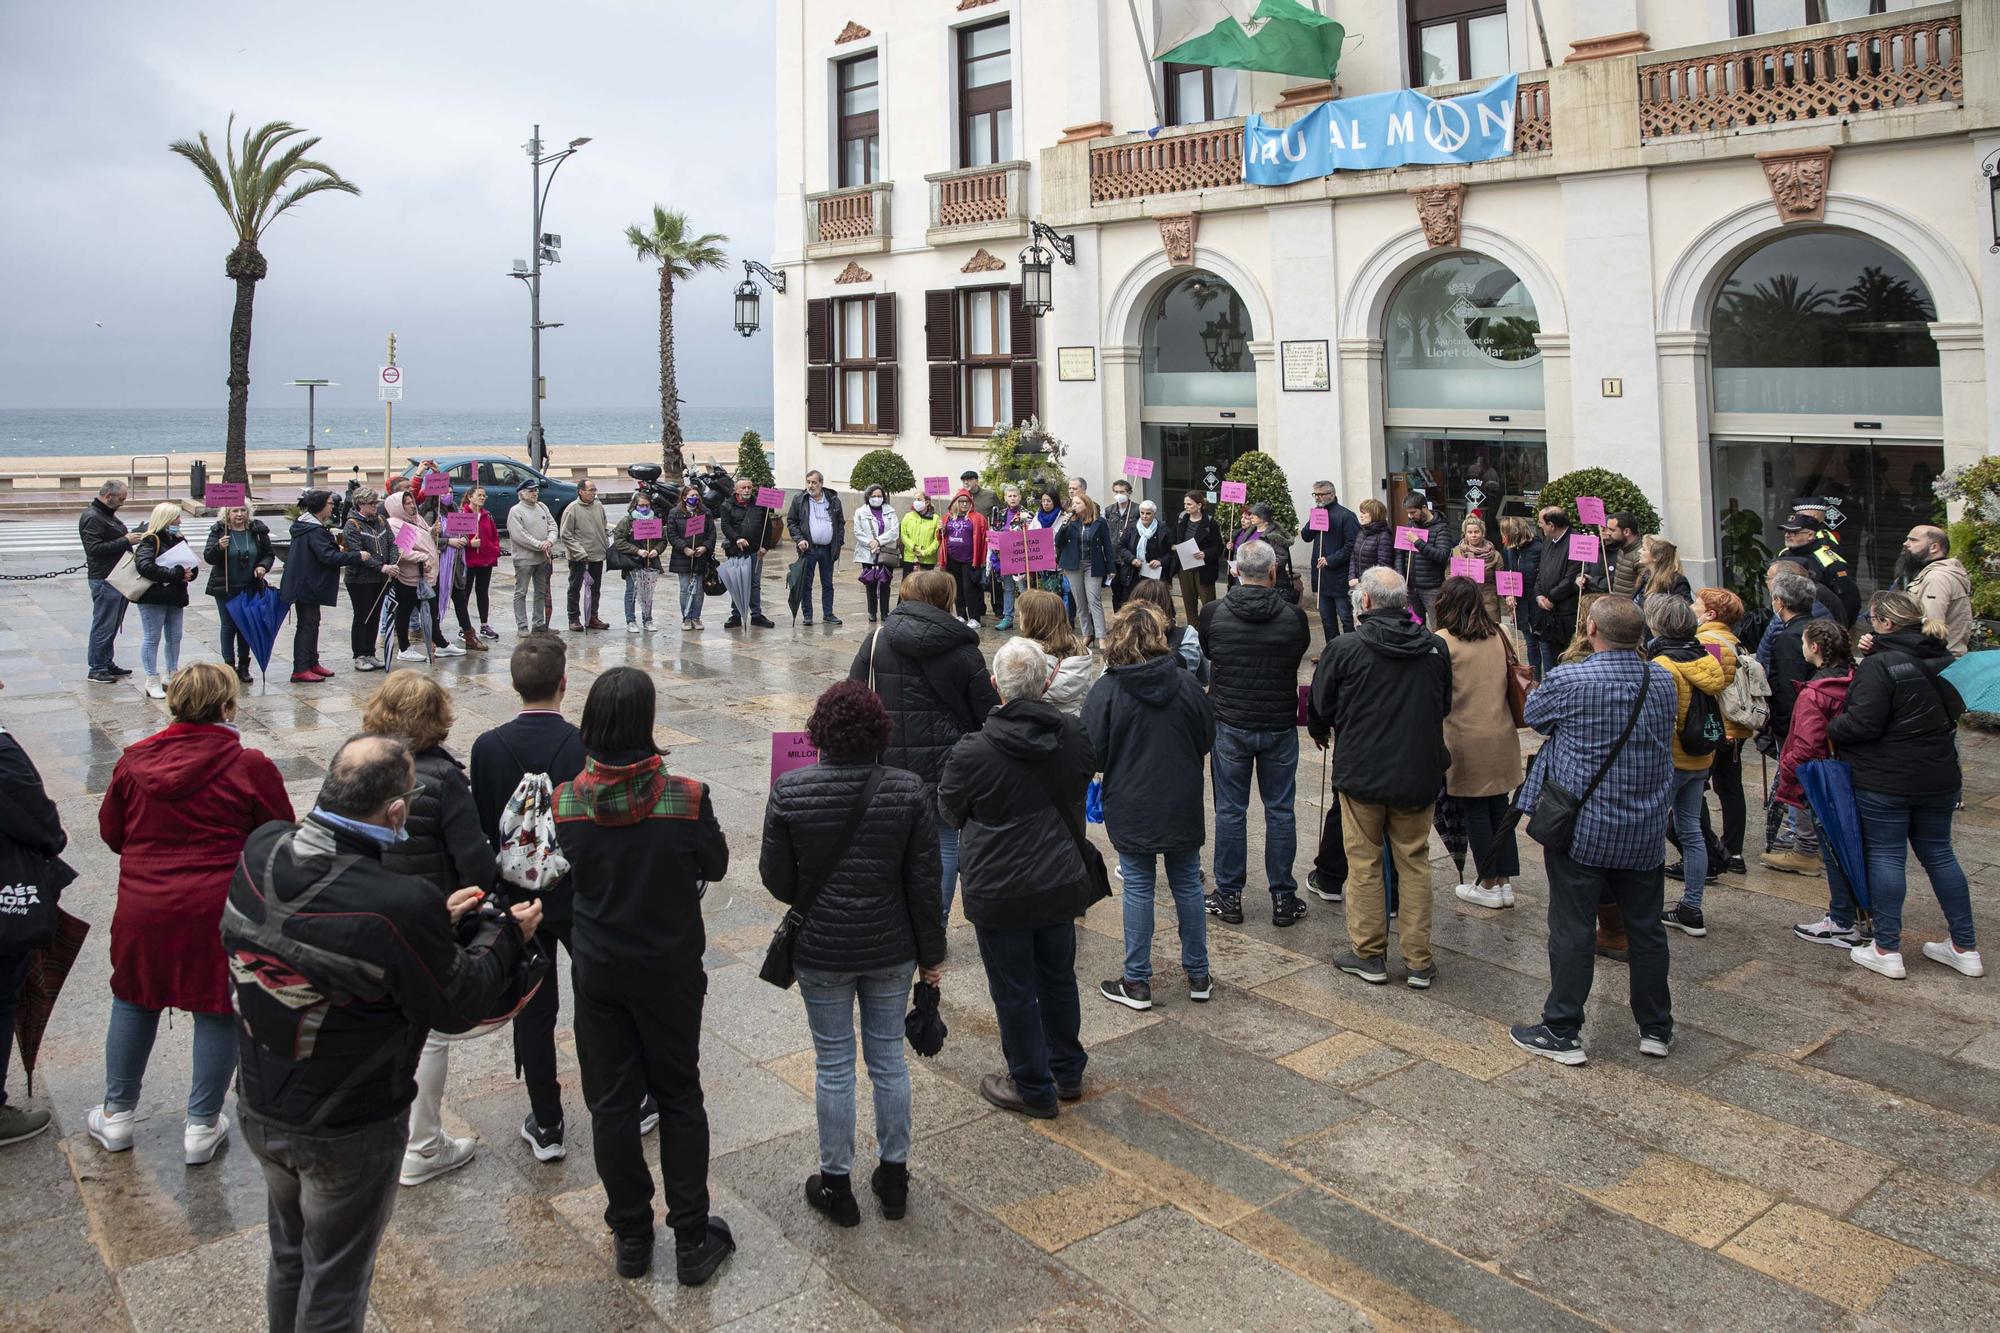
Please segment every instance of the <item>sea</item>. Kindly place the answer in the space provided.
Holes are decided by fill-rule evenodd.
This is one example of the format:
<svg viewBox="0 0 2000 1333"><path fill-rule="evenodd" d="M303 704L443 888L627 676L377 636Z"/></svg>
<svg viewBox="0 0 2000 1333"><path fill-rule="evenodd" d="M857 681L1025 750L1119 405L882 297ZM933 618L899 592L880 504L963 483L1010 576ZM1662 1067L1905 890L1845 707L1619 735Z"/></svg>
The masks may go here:
<svg viewBox="0 0 2000 1333"><path fill-rule="evenodd" d="M212 409L58 409L0 408L0 458L72 455L132 457L163 454L210 458L219 465L225 440L225 410L220 406ZM412 407L395 411L394 444L397 453L475 448L520 449L525 460L526 418L521 411ZM565 445L641 444L659 439L659 410L654 407L544 410L543 428L553 456ZM682 406L682 436L689 442L736 442L745 430L755 430L768 442L774 429L771 405L752 406ZM381 447L384 415L379 404L363 408L319 403L314 418L312 434L319 449ZM286 407L252 406L248 414L248 448L254 450L303 449L307 435L306 404L302 396Z"/></svg>

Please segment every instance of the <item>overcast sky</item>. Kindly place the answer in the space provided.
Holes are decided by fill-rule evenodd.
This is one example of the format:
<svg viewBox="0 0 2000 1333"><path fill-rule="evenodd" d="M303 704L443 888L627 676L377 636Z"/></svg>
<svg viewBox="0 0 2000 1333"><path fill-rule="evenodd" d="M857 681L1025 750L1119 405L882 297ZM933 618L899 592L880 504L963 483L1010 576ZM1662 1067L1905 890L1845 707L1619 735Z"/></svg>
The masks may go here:
<svg viewBox="0 0 2000 1333"><path fill-rule="evenodd" d="M5 180L4 277L0 284L0 407L221 406L234 286L222 274L233 233L208 186L165 145L205 129L219 150L224 122L287 119L323 137L315 152L364 191L309 198L264 235L270 276L257 287L252 406L285 405L284 378L326 376L351 387L340 401L372 401L373 372L393 328L411 399L434 407L493 408L525 401L527 293L505 273L528 253L530 173L523 147L537 119L547 142L594 138L556 178L544 227L563 236L563 262L544 276L544 319L567 325L543 336L551 401L599 407L657 404L657 269L636 262L621 233L658 202L687 211L698 228L729 234L731 271L698 277L676 302L681 391L691 404L755 406L770 400L770 334L744 341L730 329L730 294L744 257L767 259L773 223L771 3L708 4L685 0L433 0L415 5L356 0L310 5L140 0L2 0L0 21L0 180Z"/></svg>

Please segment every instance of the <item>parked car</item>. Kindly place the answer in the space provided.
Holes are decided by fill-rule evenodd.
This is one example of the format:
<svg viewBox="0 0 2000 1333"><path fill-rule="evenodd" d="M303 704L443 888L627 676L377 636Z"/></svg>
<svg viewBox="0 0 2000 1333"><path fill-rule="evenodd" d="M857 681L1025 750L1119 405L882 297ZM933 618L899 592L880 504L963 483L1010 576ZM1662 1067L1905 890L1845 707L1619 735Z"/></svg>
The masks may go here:
<svg viewBox="0 0 2000 1333"><path fill-rule="evenodd" d="M533 477L539 484L541 501L558 519L564 508L578 495L575 483L551 478L522 462L497 454L458 455L436 455L432 461L451 479L454 500L462 500L476 482L487 491L487 509L503 533L521 482ZM401 474L408 478L416 473L418 464L412 463Z"/></svg>

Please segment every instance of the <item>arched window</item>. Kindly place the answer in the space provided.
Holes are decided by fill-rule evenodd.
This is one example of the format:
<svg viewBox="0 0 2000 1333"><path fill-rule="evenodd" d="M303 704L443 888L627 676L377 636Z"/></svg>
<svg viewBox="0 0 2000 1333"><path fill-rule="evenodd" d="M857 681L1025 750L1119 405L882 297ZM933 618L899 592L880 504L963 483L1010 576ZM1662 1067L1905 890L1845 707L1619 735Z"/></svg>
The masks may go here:
<svg viewBox="0 0 2000 1333"><path fill-rule="evenodd" d="M1212 273L1196 269L1177 279L1156 297L1148 313L1143 333L1142 360L1145 401L1148 406L1254 407L1256 400L1255 362L1247 346L1254 336L1244 305L1232 287Z"/></svg>
<svg viewBox="0 0 2000 1333"><path fill-rule="evenodd" d="M1743 258L1719 289L1712 312L1711 350L1715 412L1938 417L1943 409L1938 354L1928 326L1937 318L1928 288L1908 264L1878 243L1850 233L1823 231L1784 235Z"/></svg>
<svg viewBox="0 0 2000 1333"><path fill-rule="evenodd" d="M1390 302L1385 333L1388 408L1470 410L1513 409L1539 412L1544 406L1541 354L1534 341L1540 325L1533 299L1511 269L1483 255L1458 252L1431 261L1406 278Z"/></svg>

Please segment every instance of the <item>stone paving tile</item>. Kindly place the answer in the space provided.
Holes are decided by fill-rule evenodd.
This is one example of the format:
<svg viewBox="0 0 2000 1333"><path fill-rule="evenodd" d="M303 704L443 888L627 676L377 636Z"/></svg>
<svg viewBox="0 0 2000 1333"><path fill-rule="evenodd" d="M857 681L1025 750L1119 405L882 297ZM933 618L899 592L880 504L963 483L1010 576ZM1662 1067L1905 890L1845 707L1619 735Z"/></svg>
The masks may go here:
<svg viewBox="0 0 2000 1333"><path fill-rule="evenodd" d="M1900 1276L1926 1260L1921 1252L1809 1208L1782 1203L1742 1231L1720 1250L1725 1256L1856 1312L1868 1311Z"/></svg>
<svg viewBox="0 0 2000 1333"><path fill-rule="evenodd" d="M737 1333L846 1333L875 1333L896 1328L856 1293L823 1271L815 1268L804 1291L718 1327Z"/></svg>
<svg viewBox="0 0 2000 1333"><path fill-rule="evenodd" d="M1994 1282L1991 1275L1979 1276L1958 1267L1929 1261L1899 1273L1870 1311L1873 1317L1893 1327L1932 1330L1942 1333L1991 1333L1995 1309L2000 1307L2000 1285Z"/></svg>
<svg viewBox="0 0 2000 1333"><path fill-rule="evenodd" d="M1712 981L1711 986L1764 1003L1779 1005L1821 1018L1829 1028L1867 1030L1882 1039L1946 1055L1982 1033L1987 1025L1960 1018L1915 1001L1907 991L1881 978L1866 978L1879 984L1859 993L1799 974L1761 958ZM1849 973L1861 972L1850 964Z"/></svg>
<svg viewBox="0 0 2000 1333"><path fill-rule="evenodd" d="M1757 1189L1687 1161L1660 1153L1647 1153L1627 1178L1611 1186L1581 1191L1606 1206L1706 1248L1716 1248L1772 1205L1771 1197Z"/></svg>
<svg viewBox="0 0 2000 1333"><path fill-rule="evenodd" d="M1319 1042L1281 1057L1278 1063L1309 1078L1350 1089L1416 1063L1416 1057L1382 1044L1360 1033L1340 1032Z"/></svg>
<svg viewBox="0 0 2000 1333"><path fill-rule="evenodd" d="M2000 1121L2000 1073L1880 1039L1869 1033L1848 1030L1816 1050L1805 1059L1810 1065L1892 1090L1937 1107L1991 1123Z"/></svg>
<svg viewBox="0 0 2000 1333"><path fill-rule="evenodd" d="M1143 1328L1144 1322L1138 1314L1104 1294L1094 1292L1088 1296L1061 1303L1039 1313L1009 1333L1097 1333L1101 1330L1130 1330Z"/></svg>
<svg viewBox="0 0 2000 1333"><path fill-rule="evenodd" d="M999 1214L1012 1207L1064 1192L1093 1188L1108 1178L1101 1167L1057 1140L1035 1131L1024 1118L995 1110L983 1116L928 1137L913 1149L913 1157L924 1171L937 1177L955 1196L976 1207ZM992 1169L999 1160L1009 1164L1004 1172Z"/></svg>
<svg viewBox="0 0 2000 1333"><path fill-rule="evenodd" d="M181 1252L263 1222L267 1212L262 1170L234 1127L212 1163L191 1169L182 1160L183 1117L179 1109L141 1114L131 1151L107 1154L81 1131L63 1142L83 1200L90 1213L99 1241L115 1271L165 1255ZM158 1106L149 1092L146 1105Z"/></svg>
<svg viewBox="0 0 2000 1333"><path fill-rule="evenodd" d="M52 1128L36 1139L4 1149L4 1187L0 1187L0 1301L0 1328L56 1332L85 1327L113 1330L129 1328L112 1272L92 1237L90 1222L61 1143Z"/></svg>
<svg viewBox="0 0 2000 1333"><path fill-rule="evenodd" d="M1531 1058L1509 1044L1503 1026L1455 1007L1435 993L1421 994L1401 985L1370 986L1324 965L1279 979L1259 989L1259 993L1419 1057L1483 1080L1493 1078Z"/></svg>
<svg viewBox="0 0 2000 1333"><path fill-rule="evenodd" d="M721 1038L754 1062L762 1063L813 1046L802 1002L794 991L780 990L761 979L754 968L745 965L716 968L709 973L703 1020L705 1031Z"/></svg>
<svg viewBox="0 0 2000 1333"><path fill-rule="evenodd" d="M1168 992L1164 1001L1156 984L1154 1011L1175 1023L1203 1033L1233 1047L1267 1059L1279 1058L1317 1042L1337 1031L1336 1026L1236 985L1217 981L1211 1001L1199 1004L1187 1001L1184 989Z"/></svg>
<svg viewBox="0 0 2000 1333"><path fill-rule="evenodd" d="M1302 1179L1165 1112L1152 1108L1121 1091L1088 1099L1052 1121L1035 1122L1034 1128L1108 1169L1134 1181L1214 1225L1223 1225L1304 1185Z"/></svg>
<svg viewBox="0 0 2000 1333"><path fill-rule="evenodd" d="M2000 1196L1964 1187L1913 1171L1898 1172L1846 1216L1853 1223L1985 1274L2000 1273Z"/></svg>
<svg viewBox="0 0 2000 1333"><path fill-rule="evenodd" d="M1374 1325L1359 1309L1266 1259L1235 1239L1206 1227L1179 1210L1161 1207L1078 1243L1063 1252L1063 1261L1139 1312L1148 1327L1172 1330L1205 1330L1236 1325L1274 1331L1296 1330L1300 1333L1368 1329ZM1159 1262L1164 1254L1173 1256L1170 1264Z"/></svg>
<svg viewBox="0 0 2000 1333"><path fill-rule="evenodd" d="M1095 1048L1091 1066L1100 1087L1118 1087L1228 1139L1267 1152L1359 1113L1362 1106L1320 1087L1304 1076L1175 1023L1163 1023Z"/></svg>
<svg viewBox="0 0 2000 1333"><path fill-rule="evenodd" d="M215 1242L187 1254L164 1257L128 1269L119 1277L118 1288L135 1333L173 1333L192 1328L252 1329L267 1326L264 1282L269 1250L262 1227L256 1227ZM371 1304L363 1326L367 1333L388 1333L380 1311ZM451 1327L440 1319L432 1327Z"/></svg>
<svg viewBox="0 0 2000 1333"><path fill-rule="evenodd" d="M2000 1072L2000 1026L1971 1041L1954 1053L1954 1059L1977 1065Z"/></svg>

